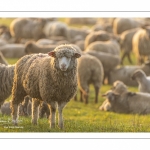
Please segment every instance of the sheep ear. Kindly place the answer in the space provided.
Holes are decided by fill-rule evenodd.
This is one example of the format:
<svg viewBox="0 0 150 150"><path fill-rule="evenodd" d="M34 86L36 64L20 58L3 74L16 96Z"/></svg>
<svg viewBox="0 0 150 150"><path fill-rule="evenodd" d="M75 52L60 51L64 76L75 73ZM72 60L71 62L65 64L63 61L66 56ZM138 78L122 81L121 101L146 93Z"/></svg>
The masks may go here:
<svg viewBox="0 0 150 150"><path fill-rule="evenodd" d="M81 57L81 54L77 53L76 52L74 56L77 58Z"/></svg>
<svg viewBox="0 0 150 150"><path fill-rule="evenodd" d="M56 57L56 55L54 51L52 51L47 54L52 57Z"/></svg>

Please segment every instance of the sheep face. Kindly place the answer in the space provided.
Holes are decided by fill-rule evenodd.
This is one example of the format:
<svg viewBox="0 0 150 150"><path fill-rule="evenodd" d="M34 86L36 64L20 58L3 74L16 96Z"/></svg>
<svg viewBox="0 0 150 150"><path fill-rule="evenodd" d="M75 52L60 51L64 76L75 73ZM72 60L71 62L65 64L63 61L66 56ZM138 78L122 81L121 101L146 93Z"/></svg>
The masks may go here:
<svg viewBox="0 0 150 150"><path fill-rule="evenodd" d="M60 48L57 52L57 50L52 51L48 53L49 55L50 56L54 58L56 61L57 59L56 64L56 68L61 70L62 71L66 71L71 69L71 67L72 69L75 63L75 59L80 57L82 55L80 54L75 51L74 51L73 47L72 50L69 46L69 48L67 47L63 49Z"/></svg>
<svg viewBox="0 0 150 150"><path fill-rule="evenodd" d="M140 70L136 70L132 75L131 77L133 81L134 80L137 78L141 78L145 76L146 77L145 73L143 72L145 71Z"/></svg>

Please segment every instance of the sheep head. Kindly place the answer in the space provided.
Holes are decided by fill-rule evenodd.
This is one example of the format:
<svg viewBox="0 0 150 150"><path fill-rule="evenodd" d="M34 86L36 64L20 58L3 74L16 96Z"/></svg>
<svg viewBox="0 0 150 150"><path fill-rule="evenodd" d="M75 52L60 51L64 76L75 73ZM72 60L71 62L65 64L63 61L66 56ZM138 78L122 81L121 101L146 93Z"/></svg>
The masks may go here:
<svg viewBox="0 0 150 150"><path fill-rule="evenodd" d="M56 67L60 69L62 71L66 71L71 69L72 67L73 69L75 59L80 57L81 55L82 54L77 53L75 49L71 46L66 44L67 45L61 45L57 47L52 51L47 54L52 57L56 60L59 60L55 62L57 63L56 66Z"/></svg>
<svg viewBox="0 0 150 150"><path fill-rule="evenodd" d="M140 78L145 76L146 78L146 75L143 70L138 70L134 71L134 72L131 76L132 80L135 80L136 78Z"/></svg>

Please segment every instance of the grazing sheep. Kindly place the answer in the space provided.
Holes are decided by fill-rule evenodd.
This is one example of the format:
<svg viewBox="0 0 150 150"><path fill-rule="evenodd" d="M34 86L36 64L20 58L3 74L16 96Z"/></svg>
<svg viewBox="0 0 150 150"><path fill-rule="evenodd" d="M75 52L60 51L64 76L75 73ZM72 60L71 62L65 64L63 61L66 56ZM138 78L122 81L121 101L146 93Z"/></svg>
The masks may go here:
<svg viewBox="0 0 150 150"><path fill-rule="evenodd" d="M122 33L120 36L120 45L121 49L123 52L121 59L121 64L123 64L124 59L127 55L128 61L132 64L133 63L130 56L131 53L133 48L132 44L132 40L134 35L140 28L133 28L135 29L130 29L123 32Z"/></svg>
<svg viewBox="0 0 150 150"><path fill-rule="evenodd" d="M21 41L19 40L23 38L28 39L32 39L37 40L43 37L44 37L43 28L45 24L45 20L43 19L38 19L22 18L17 18L13 20L10 25L10 30L11 36L15 38L16 39L15 42L17 43Z"/></svg>
<svg viewBox="0 0 150 150"><path fill-rule="evenodd" d="M132 42L134 43L132 43L133 45L133 51L136 56L136 57L138 61L136 62L140 64L144 63L145 59L144 61L144 57L148 57L146 58L150 59L149 56L150 58L150 41L149 43L150 39L150 26L142 26L144 27L139 30L134 34Z"/></svg>
<svg viewBox="0 0 150 150"><path fill-rule="evenodd" d="M122 81L123 82L128 86L136 86L138 85L136 81L132 80L131 77L134 71L138 69L139 69L143 70L146 74L148 77L150 74L150 62L147 62L139 66L138 65L134 66L127 66L119 67L113 70L109 73L108 82L110 84L114 84L112 83L118 80Z"/></svg>
<svg viewBox="0 0 150 150"><path fill-rule="evenodd" d="M67 24L64 23L59 21L50 21L52 22L47 22L44 27L43 31L47 38L49 38L53 36L61 36L67 38L65 39L69 41L68 27Z"/></svg>
<svg viewBox="0 0 150 150"><path fill-rule="evenodd" d="M94 42L97 41L107 41L111 39L111 34L105 31L101 30L99 31L95 31L94 33L94 31L88 34L85 39L85 43L84 48L86 49L88 46L89 45Z"/></svg>
<svg viewBox="0 0 150 150"><path fill-rule="evenodd" d="M0 63L3 64L8 65L8 62L7 61L1 52L0 50Z"/></svg>
<svg viewBox="0 0 150 150"><path fill-rule="evenodd" d="M59 119L58 123L60 128L63 129L63 122L62 111L65 106L76 93L77 89L77 62L76 58L78 58L81 56L72 46L65 44L67 45L61 45L57 47L52 51L47 54L35 54L27 55L23 57L16 63L14 79L12 93L12 104L11 102L13 124L17 125L18 119L18 106L21 101L22 103L24 96L29 95L32 99L32 123L37 125L38 115L38 106L42 100L48 103L50 110L50 127L53 128L55 127L56 104L58 104L58 109Z"/></svg>
<svg viewBox="0 0 150 150"><path fill-rule="evenodd" d="M93 84L95 91L95 103L99 102L98 101L98 95L100 88L101 88L104 75L103 67L101 63L97 58L87 54L84 54L78 61L78 84L80 92L80 101L83 101L83 99L86 104L88 103L89 88L89 84Z"/></svg>
<svg viewBox="0 0 150 150"><path fill-rule="evenodd" d="M4 57L9 58L20 58L25 55L25 45L23 44L7 44L5 45L0 47L0 50L4 56Z"/></svg>
<svg viewBox="0 0 150 150"><path fill-rule="evenodd" d="M132 79L137 81L138 83L138 88L140 92L150 93L150 77L147 77L144 71L139 69L139 70L134 71L134 72L131 77Z"/></svg>
<svg viewBox="0 0 150 150"><path fill-rule="evenodd" d="M57 45L44 45L46 46L39 45L32 41L30 41L26 43L25 48L25 52L26 54L41 53L47 53L53 50L54 50Z"/></svg>
<svg viewBox="0 0 150 150"><path fill-rule="evenodd" d="M120 56L120 48L119 43L114 40L110 40L108 41L97 41L90 44L85 50L86 51L92 51L103 52L113 54L119 56Z"/></svg>
<svg viewBox="0 0 150 150"><path fill-rule="evenodd" d="M119 56L110 54L108 53L100 52L92 51L88 51L86 52L85 50L85 53L90 55L94 56L99 59L103 66L104 72L104 79L103 84L106 78L107 79L108 79L110 71L114 69L119 65L121 60Z"/></svg>
<svg viewBox="0 0 150 150"><path fill-rule="evenodd" d="M141 23L131 18L116 18L115 20L114 18L113 25L113 33L116 34L120 34L125 31L131 29L139 27L142 25Z"/></svg>
<svg viewBox="0 0 150 150"><path fill-rule="evenodd" d="M137 114L142 114L142 115L146 114L150 114L150 94L146 93L138 92L136 93L128 92L122 96L119 94L112 91L108 91L104 96L106 96L108 100L111 105L111 111L118 113Z"/></svg>

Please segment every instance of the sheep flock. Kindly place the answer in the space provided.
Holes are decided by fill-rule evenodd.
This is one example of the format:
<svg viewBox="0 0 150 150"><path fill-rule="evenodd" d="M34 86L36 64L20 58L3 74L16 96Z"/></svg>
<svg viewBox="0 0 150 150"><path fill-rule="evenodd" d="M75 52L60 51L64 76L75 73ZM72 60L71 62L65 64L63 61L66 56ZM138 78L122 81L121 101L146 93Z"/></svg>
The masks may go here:
<svg viewBox="0 0 150 150"><path fill-rule="evenodd" d="M56 123L62 131L65 127L63 111L71 99L76 103L83 103L87 108L92 103L99 106L97 109L98 112L107 111L116 113L145 115L150 113L150 18L65 18L63 21L59 18L14 18L9 25L0 24L0 112L2 116L6 115L10 117L13 125L15 126L19 125L18 117L31 117L31 124L38 125L39 119L46 118L49 122L50 129L56 128ZM91 84L94 89L93 96L91 96ZM8 63L8 60L16 60L15 63ZM109 89L104 91L102 87L112 87ZM131 90L130 87L137 88L136 92ZM80 100L78 102L78 96Z"/></svg>

